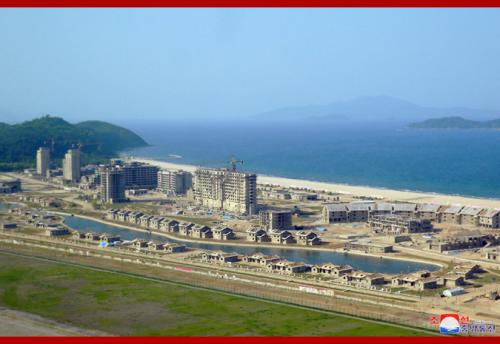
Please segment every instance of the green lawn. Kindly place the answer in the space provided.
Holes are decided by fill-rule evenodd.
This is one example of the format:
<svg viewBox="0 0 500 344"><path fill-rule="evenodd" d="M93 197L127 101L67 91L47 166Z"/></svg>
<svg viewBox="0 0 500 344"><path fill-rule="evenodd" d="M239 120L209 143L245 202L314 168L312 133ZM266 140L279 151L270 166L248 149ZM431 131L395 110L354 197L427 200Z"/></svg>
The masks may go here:
<svg viewBox="0 0 500 344"><path fill-rule="evenodd" d="M0 254L0 305L33 313L64 322L87 328L95 329L118 335L246 335L324 335L396 335L401 336L422 334L416 330L407 329L334 315L213 292L198 290L125 276L21 257Z"/></svg>

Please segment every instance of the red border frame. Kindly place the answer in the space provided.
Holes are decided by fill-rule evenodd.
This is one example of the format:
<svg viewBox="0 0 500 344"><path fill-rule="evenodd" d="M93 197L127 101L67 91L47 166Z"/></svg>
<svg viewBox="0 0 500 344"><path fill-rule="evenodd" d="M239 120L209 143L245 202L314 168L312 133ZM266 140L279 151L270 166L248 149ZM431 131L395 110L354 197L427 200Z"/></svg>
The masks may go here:
<svg viewBox="0 0 500 344"><path fill-rule="evenodd" d="M364 7L377 8L392 7L397 8L424 7L432 8L447 7L455 7L470 8L474 7L493 8L500 8L500 0L359 0L229 0L0 0L0 7L17 8L33 8L52 7L75 8L92 7L96 8L113 7L173 7L177 8L196 7L209 8L207 7L262 8L283 7L287 8L308 7L324 8L329 7L348 7L355 8ZM55 344L72 342L72 344L87 343L91 342L95 343L120 344L128 343L147 344L173 343L178 344L184 343L223 344L250 344L257 343L300 344L309 342L316 344L344 342L370 344L385 344L396 343L401 344L424 343L499 343L500 339L496 337L423 337L367 337L2 337L0 332L0 342L5 343L40 343Z"/></svg>
<svg viewBox="0 0 500 344"><path fill-rule="evenodd" d="M370 344L385 344L396 343L400 344L425 343L499 343L499 337L0 337L0 340L4 343L17 343L22 344L26 343L59 344L65 343L86 344L90 342L112 344L159 344L170 343L181 344L185 343L222 344L252 344L256 343L263 344L267 343L280 344L302 344L306 343L323 344L329 344L342 342Z"/></svg>
<svg viewBox="0 0 500 344"><path fill-rule="evenodd" d="M254 8L259 7L267 8L272 7L352 7L397 7L401 8L410 7L482 7L487 8L500 7L500 0L388 0L0 0L0 7L65 7L69 8L76 7L205 7L233 7L237 8L246 7Z"/></svg>

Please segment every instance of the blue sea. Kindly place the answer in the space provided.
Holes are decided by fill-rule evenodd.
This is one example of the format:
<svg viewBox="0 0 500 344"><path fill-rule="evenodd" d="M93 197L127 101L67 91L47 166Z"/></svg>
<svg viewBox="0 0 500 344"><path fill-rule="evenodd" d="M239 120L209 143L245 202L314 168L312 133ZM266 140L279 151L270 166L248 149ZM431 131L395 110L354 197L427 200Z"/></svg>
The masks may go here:
<svg viewBox="0 0 500 344"><path fill-rule="evenodd" d="M490 130L437 130L411 129L404 123L354 123L312 120L278 121L247 120L243 121L191 121L121 122L125 127L132 128L152 146L133 150L127 153L135 156L146 157L173 162L217 167L224 166L231 156L244 160L243 169L268 175L403 190L409 190L492 198L500 198L500 131ZM179 155L183 158L173 158L168 155Z"/></svg>

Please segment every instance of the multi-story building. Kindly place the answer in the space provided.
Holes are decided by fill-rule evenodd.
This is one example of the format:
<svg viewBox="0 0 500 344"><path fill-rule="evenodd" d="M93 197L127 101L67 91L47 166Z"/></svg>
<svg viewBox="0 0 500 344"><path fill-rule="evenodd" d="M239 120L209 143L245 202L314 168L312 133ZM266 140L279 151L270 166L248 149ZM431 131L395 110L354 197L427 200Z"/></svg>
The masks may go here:
<svg viewBox="0 0 500 344"><path fill-rule="evenodd" d="M126 201L125 192L125 175L123 169L116 167L103 166L99 168L100 182L100 192L101 200L105 203L114 203Z"/></svg>
<svg viewBox="0 0 500 344"><path fill-rule="evenodd" d="M158 188L161 192L172 195L182 195L186 194L187 190L192 187L192 174L186 171L178 170L162 170L158 172Z"/></svg>
<svg viewBox="0 0 500 344"><path fill-rule="evenodd" d="M195 201L199 204L208 208L223 210L236 213L242 215L252 215L256 214L256 175L249 173L225 169L214 169L200 168L195 171L194 178L194 187L193 194Z"/></svg>
<svg viewBox="0 0 500 344"><path fill-rule="evenodd" d="M122 163L118 165L123 169L125 177L125 189L156 189L158 185L158 167L144 163L138 162L132 161L134 162Z"/></svg>
<svg viewBox="0 0 500 344"><path fill-rule="evenodd" d="M461 219L461 224L464 225L479 226L480 221L479 214L485 209L480 207L474 206L466 206L460 211Z"/></svg>
<svg viewBox="0 0 500 344"><path fill-rule="evenodd" d="M43 177L47 177L50 166L50 149L47 147L41 147L37 150L36 157L36 164L37 174Z"/></svg>
<svg viewBox="0 0 500 344"><path fill-rule="evenodd" d="M498 209L484 209L479 215L479 225L483 227L494 228L498 228L500 223L500 210Z"/></svg>
<svg viewBox="0 0 500 344"><path fill-rule="evenodd" d="M64 157L63 164L63 179L68 182L77 183L80 181L81 173L80 148L73 148L68 150Z"/></svg>
<svg viewBox="0 0 500 344"><path fill-rule="evenodd" d="M368 222L372 230L376 233L394 234L409 233L415 233L428 232L433 230L433 226L430 220L426 219L418 219L413 217L409 217L397 215L382 215L380 216L372 216Z"/></svg>
<svg viewBox="0 0 500 344"><path fill-rule="evenodd" d="M446 223L456 224L460 224L461 222L461 216L460 211L462 210L463 206L459 205L454 205L447 207L443 207L443 208L439 210L439 222Z"/></svg>
<svg viewBox="0 0 500 344"><path fill-rule="evenodd" d="M259 221L261 226L269 230L274 229L284 230L288 230L292 229L292 215L291 211L285 210L265 210L259 212Z"/></svg>

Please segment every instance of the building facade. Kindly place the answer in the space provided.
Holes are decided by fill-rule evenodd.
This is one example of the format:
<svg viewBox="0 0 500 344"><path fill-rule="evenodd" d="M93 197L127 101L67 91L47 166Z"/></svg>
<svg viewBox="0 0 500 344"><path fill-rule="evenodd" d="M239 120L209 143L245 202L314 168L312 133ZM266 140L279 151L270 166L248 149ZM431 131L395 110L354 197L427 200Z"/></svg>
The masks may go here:
<svg viewBox="0 0 500 344"><path fill-rule="evenodd" d="M119 165L123 169L125 178L125 189L156 189L158 185L158 167L144 163L138 162L133 161Z"/></svg>
<svg viewBox="0 0 500 344"><path fill-rule="evenodd" d="M36 166L37 174L43 177L47 177L50 166L50 149L47 147L41 147L37 150L36 157Z"/></svg>
<svg viewBox="0 0 500 344"><path fill-rule="evenodd" d="M114 167L104 166L99 169L100 181L100 192L101 200L105 203L114 203L126 201L125 192L125 175L123 169L118 167Z"/></svg>
<svg viewBox="0 0 500 344"><path fill-rule="evenodd" d="M212 169L200 168L195 171L194 176L194 184L193 195L195 200L198 204L208 208L232 212L242 215L256 215L256 193L256 175L254 174L224 169Z"/></svg>
<svg viewBox="0 0 500 344"><path fill-rule="evenodd" d="M266 229L271 230L271 229L288 230L292 229L292 215L291 211L285 210L267 210L259 212L259 224Z"/></svg>
<svg viewBox="0 0 500 344"><path fill-rule="evenodd" d="M63 179L68 182L77 183L80 181L81 175L81 171L80 148L73 148L68 150L64 157L63 162Z"/></svg>
<svg viewBox="0 0 500 344"><path fill-rule="evenodd" d="M158 172L158 190L169 195L186 195L187 191L192 185L192 174L186 171L178 170L162 170Z"/></svg>

